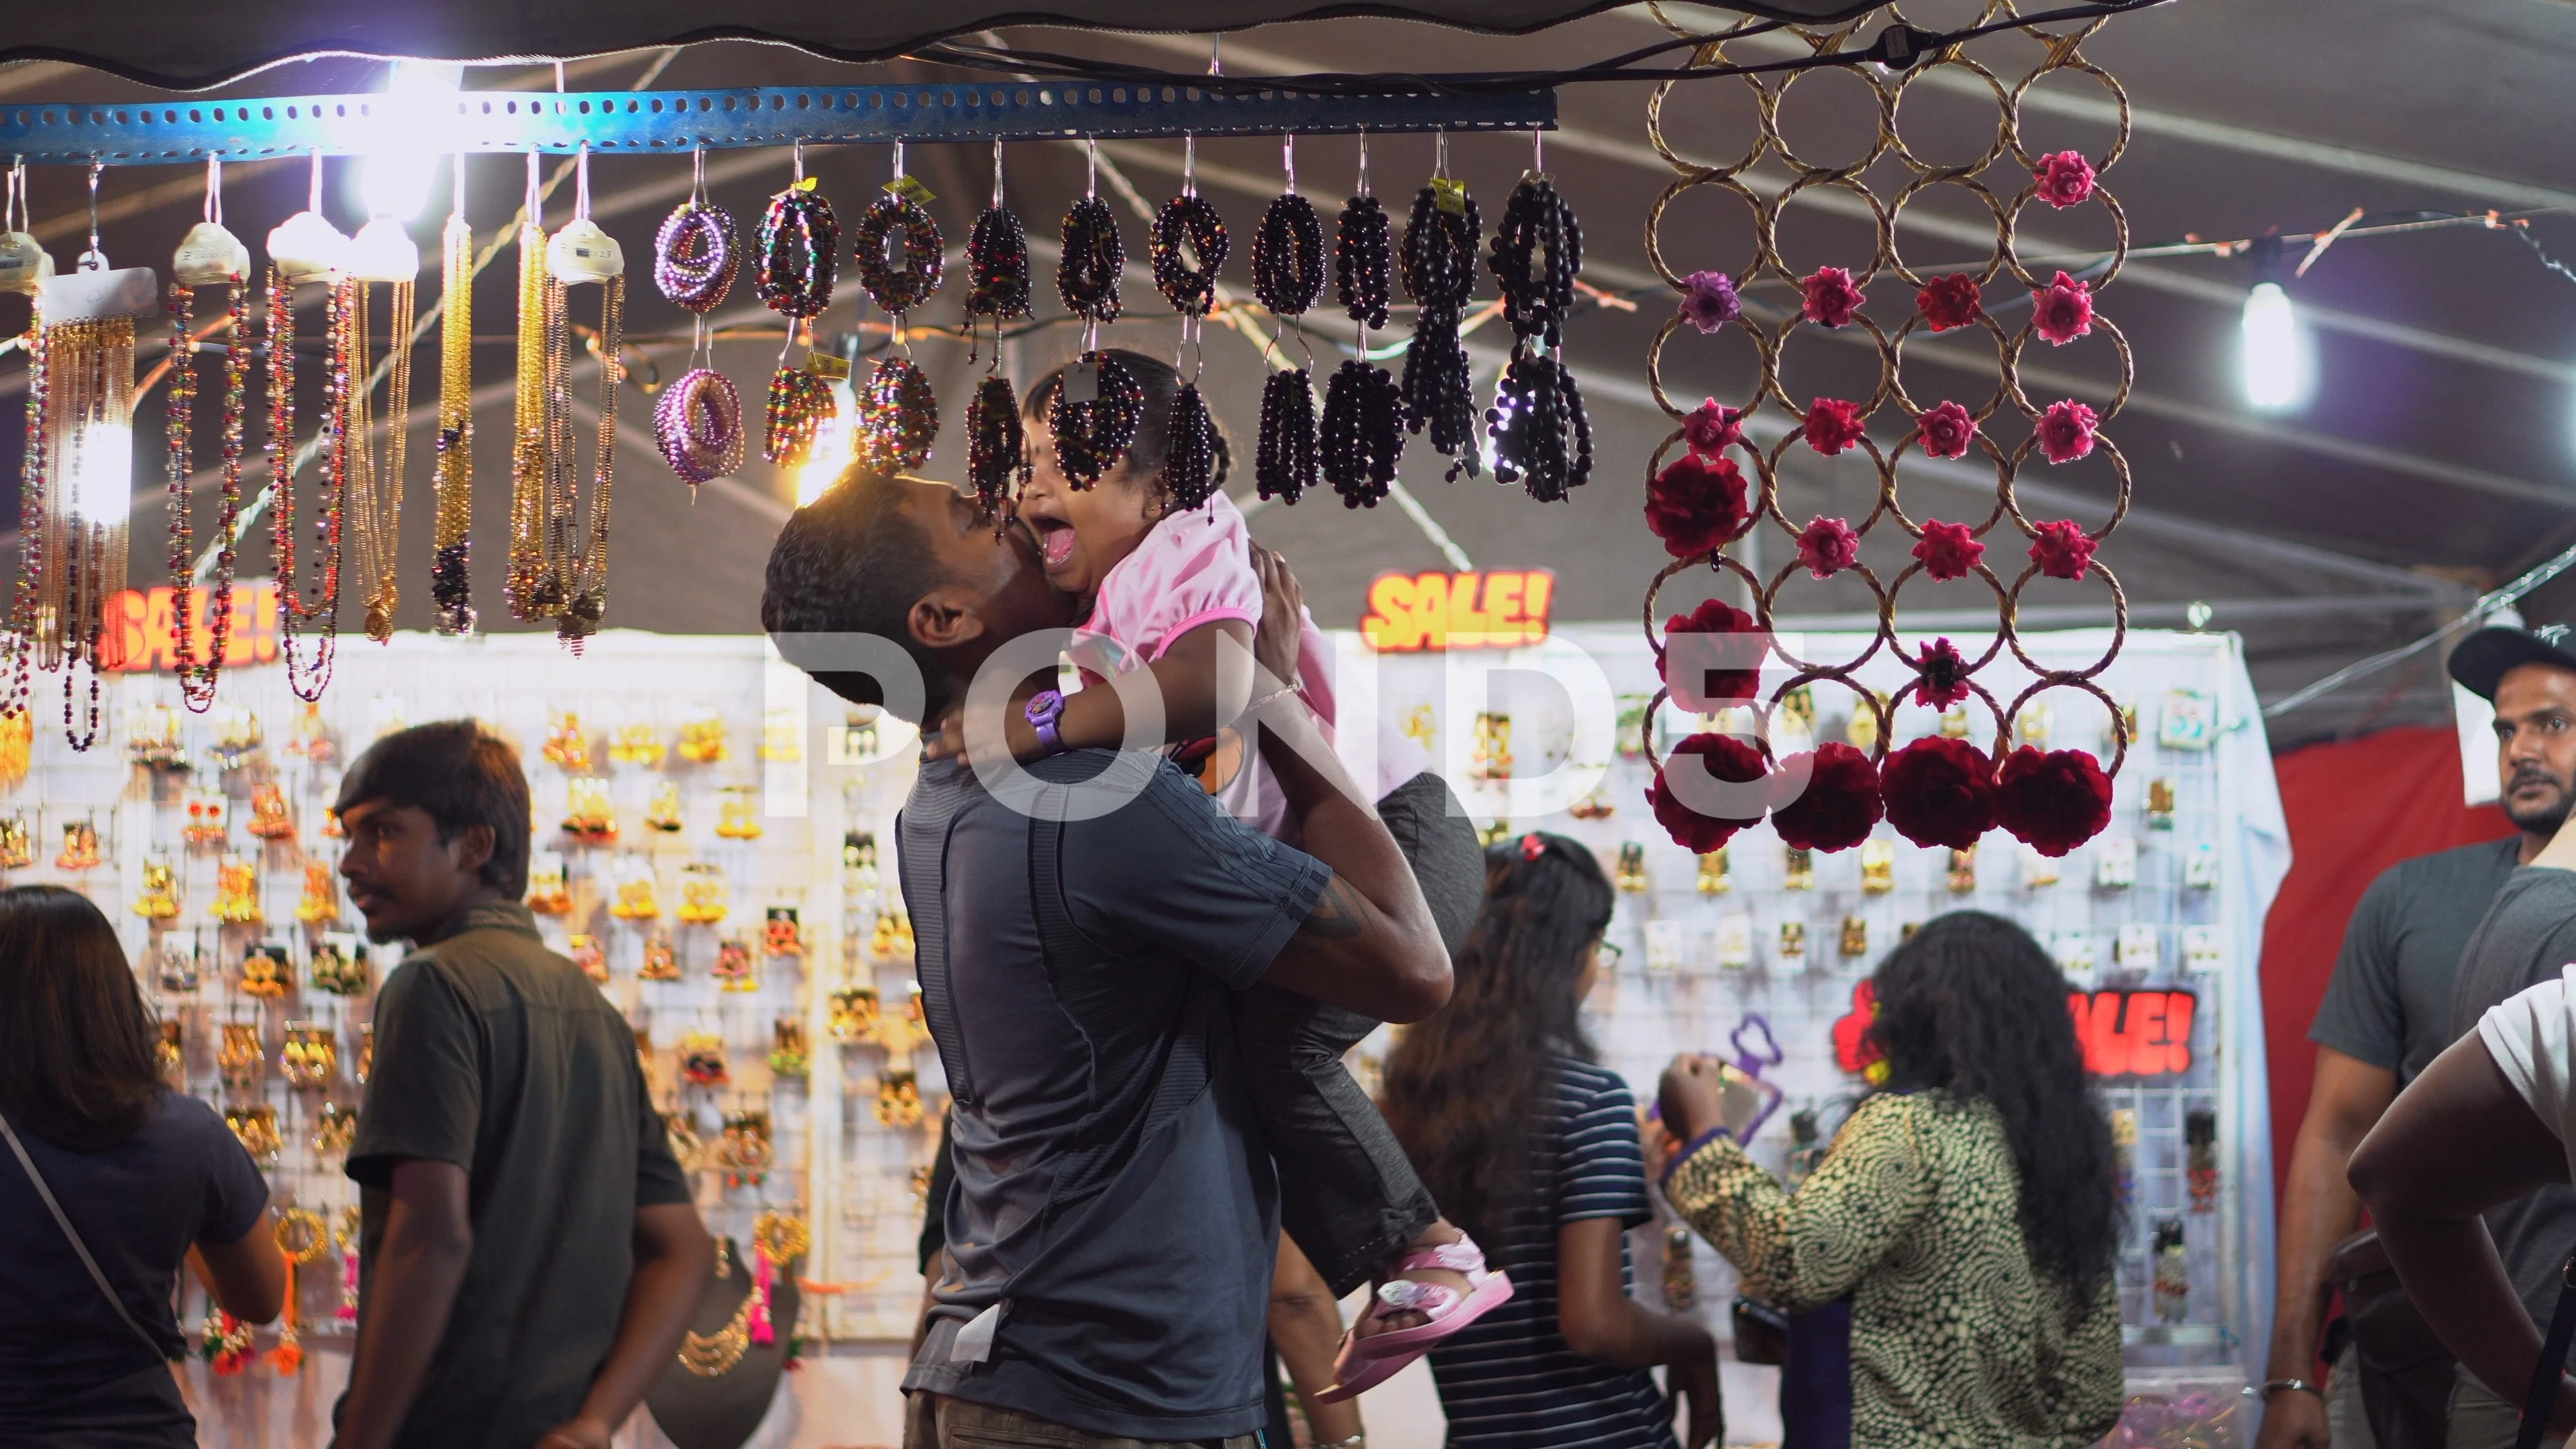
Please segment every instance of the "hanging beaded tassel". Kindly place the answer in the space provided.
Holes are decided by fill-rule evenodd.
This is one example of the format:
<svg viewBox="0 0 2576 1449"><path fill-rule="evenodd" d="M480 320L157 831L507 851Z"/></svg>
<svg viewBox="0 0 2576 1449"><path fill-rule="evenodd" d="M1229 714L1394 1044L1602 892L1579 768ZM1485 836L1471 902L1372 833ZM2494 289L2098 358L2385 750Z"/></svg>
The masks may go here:
<svg viewBox="0 0 2576 1449"><path fill-rule="evenodd" d="M903 147L898 143L894 155L895 178L862 216L853 233L860 283L869 298L891 317L893 346L903 351L880 359L857 402L856 451L861 461L878 472L898 473L920 468L929 458L938 428L938 403L927 375L912 361L906 339L908 313L936 292L944 273L944 237L923 203L934 199L929 189L903 171ZM896 231L901 232L900 266L890 256Z"/></svg>
<svg viewBox="0 0 2576 1449"><path fill-rule="evenodd" d="M828 308L837 267L838 223L829 202L816 191L816 179L803 175L800 145L794 151L795 181L771 199L758 231L756 287L762 299L772 309L791 319L789 348L795 344L795 321L811 319ZM784 347L767 396L763 456L768 462L799 467L809 460L822 423L836 415L836 405L824 380L807 368L790 368Z"/></svg>
<svg viewBox="0 0 2576 1449"><path fill-rule="evenodd" d="M766 400L763 457L771 463L798 468L809 462L823 422L835 417L838 409L826 382L803 367L791 367L782 359L772 377Z"/></svg>
<svg viewBox="0 0 2576 1449"><path fill-rule="evenodd" d="M1460 336L1461 315L1475 287L1481 229L1477 206L1462 183L1437 176L1417 194L1398 260L1405 291L1419 307L1416 329L1406 357L1402 385L1409 433L1428 433L1433 449L1452 461L1445 478L1453 483L1462 471L1471 478L1480 475L1472 378L1468 356Z"/></svg>
<svg viewBox="0 0 2576 1449"><path fill-rule="evenodd" d="M1403 444L1403 400L1393 376L1367 361L1368 331L1386 325L1393 289L1392 226L1383 207L1368 189L1364 148L1359 193L1350 198L1338 222L1335 265L1338 296L1348 315L1359 324L1358 356L1341 364L1328 385L1321 419L1320 472L1350 508L1371 507L1390 494Z"/></svg>
<svg viewBox="0 0 2576 1449"><path fill-rule="evenodd" d="M1563 325L1575 301L1574 283L1583 263L1580 224L1544 173L1532 170L1515 189L1489 248L1489 264L1502 292L1505 318L1515 335L1511 358L1486 417L1494 444L1498 481L1523 483L1532 498L1561 502L1571 489L1587 482L1594 458L1591 430L1576 380L1561 361Z"/></svg>
<svg viewBox="0 0 2576 1449"><path fill-rule="evenodd" d="M1224 472L1215 425L1197 385L1185 384L1177 392L1173 406L1163 483L1172 509L1185 511L1202 507L1224 483Z"/></svg>
<svg viewBox="0 0 2576 1449"><path fill-rule="evenodd" d="M1096 323L1115 322L1121 311L1120 285L1125 261L1124 246L1112 211L1095 196L1088 195L1074 202L1061 226L1062 259L1057 272L1058 293L1068 312Z"/></svg>
<svg viewBox="0 0 2576 1449"><path fill-rule="evenodd" d="M1144 391L1128 368L1098 347L1099 327L1116 319L1121 307L1119 288L1125 253L1112 212L1089 190L1069 209L1062 226L1063 258L1058 271L1058 292L1068 310L1085 321L1083 354L1060 375L1048 415L1057 461L1073 489L1087 489L1120 464L1133 442L1141 421Z"/></svg>
<svg viewBox="0 0 2576 1449"><path fill-rule="evenodd" d="M252 352L246 249L221 226L220 162L210 160L205 220L182 245L178 261L195 260L203 270L195 272L175 263L170 290L172 368L165 410L168 429L169 562L172 582L176 667L183 704L201 714L212 705L231 634L233 586L237 568L248 369ZM190 320L194 291L218 271L230 295L219 431L221 464L214 575L204 603L205 643L199 652L192 496L194 404L197 394L194 357L197 347ZM191 259L189 243L202 243L205 255Z"/></svg>
<svg viewBox="0 0 2576 1449"><path fill-rule="evenodd" d="M969 405L967 420L969 481L983 510L998 517L1032 475L1015 391L1008 379L997 372L983 379Z"/></svg>
<svg viewBox="0 0 2576 1449"><path fill-rule="evenodd" d="M444 635L470 634L477 624L469 575L471 523L473 515L472 470L473 421L471 404L473 235L463 212L463 155L456 159L455 205L442 233L441 262L443 310L440 347L441 367L434 470L435 498L431 592L435 632Z"/></svg>
<svg viewBox="0 0 2576 1449"><path fill-rule="evenodd" d="M1269 203L1253 241L1252 256L1255 296L1274 318L1299 319L1319 299L1326 281L1320 218L1312 204L1294 191L1293 136L1283 143L1291 189ZM1309 367L1276 371L1265 381L1255 468L1259 495L1293 505L1318 479L1320 461L1313 387Z"/></svg>
<svg viewBox="0 0 2576 1449"><path fill-rule="evenodd" d="M919 468L929 458L937 428L937 402L925 372L908 357L889 356L879 361L857 402L857 446L859 459L874 472L899 473Z"/></svg>
<svg viewBox="0 0 2576 1449"><path fill-rule="evenodd" d="M968 244L969 291L964 301L965 327L971 342L977 318L990 318L996 331L992 370L979 384L967 412L969 481L984 512L998 519L1032 474L1016 391L1001 370L1001 324L1009 318L1030 316L1032 284L1027 241L1022 223L1004 204L1001 141L994 142L994 186L991 206L977 217ZM978 356L970 346L970 363Z"/></svg>
<svg viewBox="0 0 2576 1449"><path fill-rule="evenodd" d="M49 392L42 321L32 317L21 344L28 360L21 467L20 553L6 624L5 647L9 676L5 696L0 698L0 718L31 716L32 671L40 578L44 565L43 521L47 494L46 461L49 455L45 425ZM0 232L24 232L25 163L20 160L7 170L5 192L0 194Z"/></svg>
<svg viewBox="0 0 2576 1449"><path fill-rule="evenodd" d="M1184 191L1161 207L1153 227L1150 254L1156 288L1182 318L1184 346L1194 346L1215 300L1216 278L1231 249L1227 229L1217 209L1196 192L1194 184L1194 140L1185 142ZM1202 507L1221 484L1215 426L1194 377L1176 392L1167 428L1169 441L1162 484L1172 508L1185 511Z"/></svg>
<svg viewBox="0 0 2576 1449"><path fill-rule="evenodd" d="M971 231L967 252L970 286L963 306L971 328L972 318L990 318L997 324L1006 319L1031 316L1031 273L1025 230L1016 215L1001 205L997 195L996 204L978 216Z"/></svg>

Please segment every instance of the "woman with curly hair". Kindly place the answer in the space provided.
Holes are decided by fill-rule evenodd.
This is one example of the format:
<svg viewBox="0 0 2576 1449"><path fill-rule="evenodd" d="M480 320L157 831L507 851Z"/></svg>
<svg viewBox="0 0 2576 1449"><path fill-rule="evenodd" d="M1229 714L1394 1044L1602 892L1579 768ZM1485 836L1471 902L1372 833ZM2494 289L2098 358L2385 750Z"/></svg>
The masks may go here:
<svg viewBox="0 0 2576 1449"><path fill-rule="evenodd" d="M1598 969L1615 895L1588 848L1562 836L1531 833L1488 848L1485 909L1454 957L1454 994L1447 1008L1406 1030L1386 1065L1384 1115L1437 1201L1511 1274L1516 1296L1429 1354L1454 1449L1672 1449L1671 1412L1647 1370L1668 1364L1677 1399L1688 1399L1691 1449L1713 1442L1723 1427L1713 1339L1697 1322L1635 1304L1626 1231L1651 1219L1634 1100L1625 1082L1600 1064L1579 1014Z"/></svg>
<svg viewBox="0 0 2576 1449"><path fill-rule="evenodd" d="M1790 1195L1733 1140L1754 1102L1715 1060L1684 1055L1663 1076L1661 1121L1681 1142L1659 1141L1666 1198L1738 1269L1745 1292L1796 1314L1782 1405L1788 1443L2074 1449L2099 1441L2117 1422L2122 1402L2121 1343L2113 1263L2120 1226L2110 1126L2088 1079L2066 1003L2069 986L2045 952L2017 924L1989 914L1959 911L1928 923L1881 965L1874 977L1876 1016L1868 1034L1887 1066L1885 1086L1860 1102L1813 1174Z"/></svg>

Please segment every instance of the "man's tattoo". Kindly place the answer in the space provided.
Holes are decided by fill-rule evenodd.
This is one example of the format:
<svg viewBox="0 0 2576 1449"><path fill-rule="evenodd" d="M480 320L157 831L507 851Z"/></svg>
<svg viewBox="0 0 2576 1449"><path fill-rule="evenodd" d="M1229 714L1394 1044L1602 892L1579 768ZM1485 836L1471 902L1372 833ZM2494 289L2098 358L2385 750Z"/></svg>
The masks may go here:
<svg viewBox="0 0 2576 1449"><path fill-rule="evenodd" d="M1364 929L1363 898L1346 881L1337 875L1329 878L1322 894L1300 926L1300 933L1332 939L1345 939L1357 936Z"/></svg>

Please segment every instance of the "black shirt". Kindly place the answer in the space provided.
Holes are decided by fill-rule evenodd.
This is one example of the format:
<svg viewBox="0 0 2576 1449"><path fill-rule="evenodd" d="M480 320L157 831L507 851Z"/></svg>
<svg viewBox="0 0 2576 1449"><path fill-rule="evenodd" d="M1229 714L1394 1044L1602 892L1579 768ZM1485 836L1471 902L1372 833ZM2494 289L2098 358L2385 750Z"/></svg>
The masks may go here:
<svg viewBox="0 0 2576 1449"><path fill-rule="evenodd" d="M474 1247L444 1335L396 1443L416 1449L462 1445L517 1449L574 1415L613 1343L632 1274L632 1232L638 1207L690 1201L689 1189L647 1095L631 1029L577 966L546 948L525 905L494 902L469 910L460 931L413 953L387 979L376 1002L374 1062L347 1171L362 1187L361 1322L385 1229L392 1169L403 1159L441 1160L467 1169Z"/></svg>
<svg viewBox="0 0 2576 1449"><path fill-rule="evenodd" d="M2372 1066L2391 1069L2402 1088L2453 1040L2451 1003L2455 976L2469 938L2517 864L2522 839L2519 835L2404 860L2384 871L2366 891L2351 920L2325 994L2309 1034L2312 1040Z"/></svg>

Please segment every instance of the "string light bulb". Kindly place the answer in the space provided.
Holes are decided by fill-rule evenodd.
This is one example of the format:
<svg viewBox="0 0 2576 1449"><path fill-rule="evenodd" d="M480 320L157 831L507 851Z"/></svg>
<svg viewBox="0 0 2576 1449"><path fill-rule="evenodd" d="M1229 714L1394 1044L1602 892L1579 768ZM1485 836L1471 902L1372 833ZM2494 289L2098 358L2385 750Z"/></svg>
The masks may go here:
<svg viewBox="0 0 2576 1449"><path fill-rule="evenodd" d="M391 65L384 93L388 98L380 124L381 143L367 155L360 179L361 196L369 215L407 224L423 212L436 177L440 153L420 148L422 138L437 136L440 128L427 124L435 100L461 91L463 68L460 64L398 60Z"/></svg>
<svg viewBox="0 0 2576 1449"><path fill-rule="evenodd" d="M2240 380L2249 404L2258 410L2280 412L2303 408L2314 390L2315 366L2312 341L2282 285L2282 244L2278 237L2254 238L2250 251L2255 280L2243 306L2240 342Z"/></svg>

